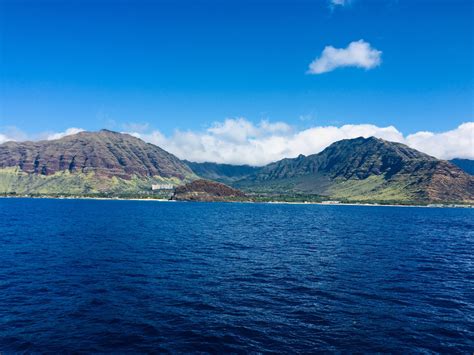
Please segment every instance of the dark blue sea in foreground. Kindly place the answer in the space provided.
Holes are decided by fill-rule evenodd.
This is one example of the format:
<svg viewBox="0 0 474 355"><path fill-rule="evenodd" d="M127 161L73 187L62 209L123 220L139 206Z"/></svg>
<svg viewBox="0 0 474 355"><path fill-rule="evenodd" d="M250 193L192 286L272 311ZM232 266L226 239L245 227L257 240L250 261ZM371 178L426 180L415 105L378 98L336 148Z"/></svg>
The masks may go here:
<svg viewBox="0 0 474 355"><path fill-rule="evenodd" d="M28 199L0 199L0 350L7 352L130 352L312 352L316 351L473 353L474 348L474 210L456 209L217 203L166 203L160 202Z"/></svg>

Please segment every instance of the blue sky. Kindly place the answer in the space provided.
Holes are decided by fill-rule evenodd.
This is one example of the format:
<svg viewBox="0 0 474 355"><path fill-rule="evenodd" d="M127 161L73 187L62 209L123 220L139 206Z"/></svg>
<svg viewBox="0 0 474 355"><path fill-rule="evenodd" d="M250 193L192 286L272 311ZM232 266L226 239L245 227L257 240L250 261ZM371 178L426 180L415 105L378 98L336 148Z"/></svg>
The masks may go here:
<svg viewBox="0 0 474 355"><path fill-rule="evenodd" d="M458 129L462 123L474 121L474 2L470 0L197 0L190 1L178 0L114 0L0 0L0 143L8 139L36 139L44 137L44 132L62 132L72 127L90 130L105 128L133 132L184 157L197 150L197 145L181 153L182 139L176 132L194 132L207 142L203 135L218 135L235 143L235 136L247 135L242 145L257 137L275 134L288 137L290 130L294 141L297 134L316 127L370 124L379 127L394 126L404 137L422 131L441 133ZM457 155L474 156L472 126L463 126L464 148ZM255 163L262 163L281 156L297 154L295 146L284 146L276 156L269 154ZM203 154L210 160L236 162L241 160ZM429 152L439 141L415 148ZM383 132L371 129L362 132L386 137ZM452 153L432 151L442 157L452 156ZM275 129L267 123L284 125L284 129ZM328 137L313 136L317 141L326 142ZM229 135L226 129L240 132ZM353 131L341 137L353 137Z"/></svg>
<svg viewBox="0 0 474 355"><path fill-rule="evenodd" d="M405 133L422 130L443 131L473 118L473 1L354 0L343 6L333 6L326 0L258 1L44 1L0 0L1 57L0 62L1 98L0 126L15 126L24 131L59 130L74 126L92 130L132 122L146 122L165 133L178 129L199 129L229 117L245 117L254 123L263 119L283 121L296 126L372 123L381 126L394 125ZM307 75L308 65L329 45L340 49L361 38L382 53L380 65L370 70L349 67L318 75Z"/></svg>

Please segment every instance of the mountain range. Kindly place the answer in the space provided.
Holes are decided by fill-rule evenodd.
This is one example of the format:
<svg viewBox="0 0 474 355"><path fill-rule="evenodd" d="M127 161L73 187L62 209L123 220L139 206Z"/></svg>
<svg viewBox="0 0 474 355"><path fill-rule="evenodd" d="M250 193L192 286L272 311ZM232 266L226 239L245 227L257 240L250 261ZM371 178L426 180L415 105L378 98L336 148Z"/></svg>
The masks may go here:
<svg viewBox="0 0 474 355"><path fill-rule="evenodd" d="M128 194L147 195L152 194L152 186L181 186L201 178L227 184L256 196L280 196L285 195L308 196L318 196L323 199L351 201L416 202L474 202L474 177L462 169L469 171L469 162L456 160L452 162L440 160L401 144L371 137L342 140L334 143L318 154L285 159L261 167L241 166L211 163L196 163L182 160L160 148L127 134L102 130L98 132L83 132L56 140L32 142L8 142L0 145L0 193L4 194L87 195L101 194L118 195ZM188 184L186 192L196 184Z"/></svg>

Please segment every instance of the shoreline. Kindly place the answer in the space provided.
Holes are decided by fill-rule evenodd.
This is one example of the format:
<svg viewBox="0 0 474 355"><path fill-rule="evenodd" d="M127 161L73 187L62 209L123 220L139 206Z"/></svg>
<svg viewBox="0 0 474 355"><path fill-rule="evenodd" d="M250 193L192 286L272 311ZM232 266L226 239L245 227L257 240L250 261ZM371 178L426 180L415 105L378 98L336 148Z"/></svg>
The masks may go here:
<svg viewBox="0 0 474 355"><path fill-rule="evenodd" d="M461 204L451 203L447 204L437 203L433 203L424 205L418 204L389 204L354 202L317 202L295 201L216 201L192 201L150 198L131 198L109 197L90 197L80 196L68 197L46 196L0 196L1 199L46 199L69 200L89 200L122 201L135 201L158 202L189 202L193 203L197 202L216 203L214 202L235 203L264 204L306 205L337 206L348 206L371 207L404 207L427 208L463 208L465 209L474 208L474 205L468 204Z"/></svg>

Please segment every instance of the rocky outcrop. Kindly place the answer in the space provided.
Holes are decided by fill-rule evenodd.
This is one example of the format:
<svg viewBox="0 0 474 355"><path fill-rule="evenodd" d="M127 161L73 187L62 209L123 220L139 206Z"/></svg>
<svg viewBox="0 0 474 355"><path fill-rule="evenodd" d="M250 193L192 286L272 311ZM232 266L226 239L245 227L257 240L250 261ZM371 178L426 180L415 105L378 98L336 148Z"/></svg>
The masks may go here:
<svg viewBox="0 0 474 355"><path fill-rule="evenodd" d="M172 199L176 200L185 201L223 201L242 200L246 199L246 195L241 191L230 187L221 183L200 179L177 187L173 196Z"/></svg>

